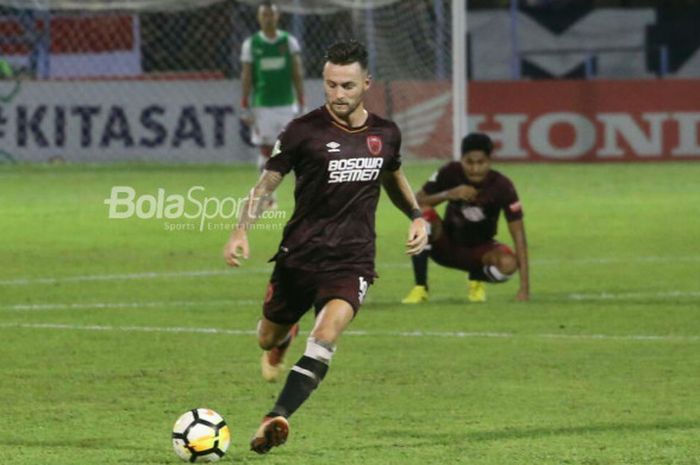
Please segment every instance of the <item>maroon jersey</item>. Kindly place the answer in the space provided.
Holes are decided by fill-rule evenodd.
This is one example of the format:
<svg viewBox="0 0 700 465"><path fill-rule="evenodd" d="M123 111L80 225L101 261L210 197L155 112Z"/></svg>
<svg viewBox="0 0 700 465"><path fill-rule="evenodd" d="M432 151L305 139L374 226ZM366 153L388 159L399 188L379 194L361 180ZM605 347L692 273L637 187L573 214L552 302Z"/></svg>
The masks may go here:
<svg viewBox="0 0 700 465"><path fill-rule="evenodd" d="M363 127L351 129L335 121L324 106L291 122L280 136L266 165L266 169L286 174L293 169L296 176L294 213L285 228L276 261L285 266L313 271L351 270L374 277L375 239L375 213L380 193L381 172L398 170L401 164L400 154L401 134L396 124L371 113Z"/></svg>
<svg viewBox="0 0 700 465"><path fill-rule="evenodd" d="M522 219L523 214L520 202L514 186L510 179L499 172L491 169L485 179L477 185L468 180L461 163L455 161L444 165L423 187L423 191L428 194L435 194L465 184L474 186L478 190L478 194L475 200L471 202L457 201L449 201L445 213L443 222L444 230L451 242L465 246L472 247L492 240L496 236L499 216L501 209L508 222Z"/></svg>

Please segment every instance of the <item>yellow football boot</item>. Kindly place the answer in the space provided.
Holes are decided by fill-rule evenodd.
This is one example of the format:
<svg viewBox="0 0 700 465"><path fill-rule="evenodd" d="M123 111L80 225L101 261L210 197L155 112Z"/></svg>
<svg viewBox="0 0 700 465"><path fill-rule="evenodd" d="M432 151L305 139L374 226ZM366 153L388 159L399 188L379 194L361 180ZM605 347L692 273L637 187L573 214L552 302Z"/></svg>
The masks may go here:
<svg viewBox="0 0 700 465"><path fill-rule="evenodd" d="M420 285L415 285L407 295L400 303L407 304L417 304L429 301L428 300L428 291L426 286Z"/></svg>
<svg viewBox="0 0 700 465"><path fill-rule="evenodd" d="M468 300L471 302L486 302L486 291L484 282L480 281L469 280L468 287L469 285L468 294Z"/></svg>

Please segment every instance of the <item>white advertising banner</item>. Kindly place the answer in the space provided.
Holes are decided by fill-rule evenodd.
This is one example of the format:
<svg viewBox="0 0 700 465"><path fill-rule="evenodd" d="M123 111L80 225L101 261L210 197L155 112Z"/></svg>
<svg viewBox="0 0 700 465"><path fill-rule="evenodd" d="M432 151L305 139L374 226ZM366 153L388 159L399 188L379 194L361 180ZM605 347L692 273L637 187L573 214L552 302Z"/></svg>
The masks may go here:
<svg viewBox="0 0 700 465"><path fill-rule="evenodd" d="M41 162L58 157L74 162L131 161L186 162L223 162L246 161L254 159L255 151L244 144L239 136L239 120L234 103L241 100L238 82L227 80L176 81L112 81L68 81L62 82L0 81L0 151L17 161Z"/></svg>

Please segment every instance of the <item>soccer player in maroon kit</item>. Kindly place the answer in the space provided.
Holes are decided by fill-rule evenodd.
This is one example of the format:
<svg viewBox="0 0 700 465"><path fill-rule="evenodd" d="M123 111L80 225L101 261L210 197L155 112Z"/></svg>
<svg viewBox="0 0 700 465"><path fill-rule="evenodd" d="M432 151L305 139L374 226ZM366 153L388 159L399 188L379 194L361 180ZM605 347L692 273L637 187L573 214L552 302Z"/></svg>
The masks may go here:
<svg viewBox="0 0 700 465"><path fill-rule="evenodd" d="M529 277L528 256L522 207L513 184L506 176L491 168L492 141L486 134L472 133L463 139L461 147L462 160L447 163L431 177L417 194L417 199L424 212L424 217L431 225L430 244L425 251L412 257L416 285L402 302L407 303L419 303L428 300L427 268L429 255L437 264L469 272L470 281L469 301L485 301L483 282L502 283L519 269L520 285L516 298L521 301L529 299ZM495 240L500 211L504 213L515 248L515 253L507 246ZM443 221L438 215L434 207L448 201Z"/></svg>
<svg viewBox="0 0 700 465"><path fill-rule="evenodd" d="M254 222L259 200L272 193L290 170L294 170L296 177L294 214L285 228L263 306L263 315L258 328L258 343L264 351L263 362L271 369L279 365L303 314L314 306L316 318L303 355L292 368L273 408L264 418L251 443L251 449L262 454L286 441L289 430L288 418L298 409L325 377L339 337L357 313L369 286L376 276L374 269L375 245L375 214L382 184L394 204L411 219L405 251L410 255L420 254L427 242L427 224L422 218L416 199L400 167L401 133L395 124L365 110L362 100L371 83L367 68L367 52L363 45L350 41L335 44L328 48L323 73L326 101L325 105L291 122L280 137L261 177L255 187L224 250L225 260L232 266L239 266L242 258L248 258L247 228Z"/></svg>

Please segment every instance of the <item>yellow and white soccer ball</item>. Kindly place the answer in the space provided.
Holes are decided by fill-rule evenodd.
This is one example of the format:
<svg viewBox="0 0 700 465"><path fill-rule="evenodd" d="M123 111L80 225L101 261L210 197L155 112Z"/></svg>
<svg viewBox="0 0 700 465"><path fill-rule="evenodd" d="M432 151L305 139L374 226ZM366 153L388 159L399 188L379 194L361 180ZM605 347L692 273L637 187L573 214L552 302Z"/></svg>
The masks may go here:
<svg viewBox="0 0 700 465"><path fill-rule="evenodd" d="M189 411L180 416L174 425L172 435L173 447L177 455L184 460L190 462L216 462L224 456L230 444L230 430L221 415L211 409L203 408L198 408Z"/></svg>

